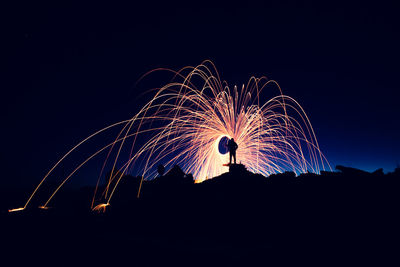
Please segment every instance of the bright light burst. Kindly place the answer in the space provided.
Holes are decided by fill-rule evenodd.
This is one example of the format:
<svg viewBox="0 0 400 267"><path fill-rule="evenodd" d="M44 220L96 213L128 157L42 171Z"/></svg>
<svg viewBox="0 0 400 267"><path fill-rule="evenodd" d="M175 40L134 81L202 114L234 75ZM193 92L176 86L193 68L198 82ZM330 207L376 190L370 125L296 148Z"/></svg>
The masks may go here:
<svg viewBox="0 0 400 267"><path fill-rule="evenodd" d="M251 77L247 83L241 87L229 87L225 81L221 81L219 74L211 61L205 61L196 67L186 67L174 73L174 78L171 82L156 90L154 97L131 119L116 123L98 131L81 142L72 149L53 166L40 183L21 210L27 206L41 185L58 165L71 153L90 139L112 128L119 126L123 127L114 141L101 148L78 165L71 174L66 177L41 208L45 208L62 186L85 164L103 151L109 151L101 172L110 160L113 166L106 188L102 195L105 203L97 205L94 210L105 211L123 175L129 173L141 176L147 180L155 178L158 164L163 164L167 169L176 164L180 166L185 173L192 173L197 182L217 176L229 170L223 165L229 161L228 154L220 154L218 147L222 137L234 138L238 146L237 159L251 171L265 175L286 171L293 171L298 174L310 171L317 173L326 168L330 169L329 164L321 152L313 129L305 112L298 102L289 96L283 94L277 82L263 77L259 78ZM260 97L266 90L276 95L268 100ZM122 149L128 146L131 152L128 159L122 155ZM116 151L115 158L110 159L111 151ZM91 205L94 207L98 185Z"/></svg>

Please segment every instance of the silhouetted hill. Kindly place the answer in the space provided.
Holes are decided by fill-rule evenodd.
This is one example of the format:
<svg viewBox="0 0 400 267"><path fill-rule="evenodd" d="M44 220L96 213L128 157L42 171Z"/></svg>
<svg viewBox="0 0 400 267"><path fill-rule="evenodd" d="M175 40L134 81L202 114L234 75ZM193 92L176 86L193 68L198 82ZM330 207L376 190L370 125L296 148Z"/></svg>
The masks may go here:
<svg viewBox="0 0 400 267"><path fill-rule="evenodd" d="M308 259L318 259L324 265L346 261L353 262L361 257L367 262L375 262L385 266L385 262L394 260L398 250L399 226L398 210L399 204L400 168L387 175L378 170L372 173L337 165L338 172L305 173L297 176L292 172L271 175L267 177L247 171L244 165L231 165L228 172L199 184L195 184L191 175L186 174L176 165L164 175L151 181L144 181L140 198L136 197L141 177L123 176L108 211L104 214L96 214L89 210L93 188L86 187L74 192L68 191L61 194L54 200L54 209L2 215L4 223L3 229L7 229L8 253L15 253L27 248L38 254L43 250L58 255L64 250L100 265L117 258L150 264L172 259L184 260L189 265L212 259L213 263L228 264L243 260L248 264L248 260L272 260L297 262L291 255L301 255ZM277 255L285 255L282 259Z"/></svg>

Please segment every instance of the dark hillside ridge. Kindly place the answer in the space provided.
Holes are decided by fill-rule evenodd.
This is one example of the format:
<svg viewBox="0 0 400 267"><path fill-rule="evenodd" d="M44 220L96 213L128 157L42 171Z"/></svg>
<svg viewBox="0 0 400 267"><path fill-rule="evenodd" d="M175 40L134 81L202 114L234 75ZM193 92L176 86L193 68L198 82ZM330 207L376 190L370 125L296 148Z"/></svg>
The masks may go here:
<svg viewBox="0 0 400 267"><path fill-rule="evenodd" d="M248 172L244 165L233 165L228 172L199 184L194 184L192 175L187 175L177 165L163 176L150 181L144 182L140 198L136 197L141 177L124 176L105 214L93 213L89 208L93 188L84 188L75 192L65 192L54 199L54 208L47 210L29 209L20 213L4 214L4 229L9 229L6 237L9 253L19 253L19 245L35 241L30 249L39 255L44 250L57 255L65 250L101 265L105 263L95 254L107 247L108 251L103 257L112 261L111 258L130 260L133 256L147 263L158 263L168 259L186 259L189 265L194 259L227 263L250 259L270 259L278 255L283 255L279 260L297 261L291 256L295 253L326 263L350 257L356 262L361 259L382 264L396 259L399 243L400 167L391 173L385 174L380 170L370 173L338 165L338 172L305 173L298 176L291 172L276 174L266 177Z"/></svg>

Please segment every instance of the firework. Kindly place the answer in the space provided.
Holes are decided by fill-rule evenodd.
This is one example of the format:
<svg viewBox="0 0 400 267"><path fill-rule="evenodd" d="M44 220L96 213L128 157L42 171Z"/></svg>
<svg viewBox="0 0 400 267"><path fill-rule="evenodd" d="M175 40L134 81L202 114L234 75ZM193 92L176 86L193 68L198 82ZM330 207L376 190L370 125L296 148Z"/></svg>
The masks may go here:
<svg viewBox="0 0 400 267"><path fill-rule="evenodd" d="M82 141L57 162L45 176L29 198L24 207L15 210L25 209L38 189L60 163L70 154L90 139L110 129L118 126L122 127L115 139L99 149L82 162L61 182L59 187L53 192L41 208L45 208L60 189L83 165L102 152L109 150L101 170L92 203L92 208L97 211L105 211L121 179L127 173L143 177L138 192L138 198L143 179L150 180L156 177L157 166L162 163L167 169L176 164L180 166L185 173L192 173L196 183L217 176L229 170L224 166L229 160L228 155L220 150L222 140L233 137L238 145L237 158L249 171L267 176L273 173L292 171L296 173L313 172L317 173L326 168L330 169L329 164L320 150L316 136L308 117L298 102L289 96L283 94L277 82L263 78L251 77L246 85L230 87L225 81L221 81L218 71L210 60L195 67L186 67L178 71L164 70L173 72L174 76L173 80L155 91L154 97L131 119L116 123L98 131ZM112 164L112 170L109 176L106 188L101 195L105 203L94 206L99 194L98 187L104 169L107 164ZM274 90L275 96L265 100L261 96L264 92ZM122 152L127 146L130 151L129 157L125 157ZM115 156L111 157L113 151Z"/></svg>

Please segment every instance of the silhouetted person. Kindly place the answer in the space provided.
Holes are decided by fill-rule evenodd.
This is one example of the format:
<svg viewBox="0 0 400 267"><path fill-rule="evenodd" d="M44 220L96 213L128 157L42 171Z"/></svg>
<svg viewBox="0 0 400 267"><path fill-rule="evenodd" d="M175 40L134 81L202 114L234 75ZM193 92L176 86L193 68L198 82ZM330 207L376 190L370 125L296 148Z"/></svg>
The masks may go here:
<svg viewBox="0 0 400 267"><path fill-rule="evenodd" d="M234 164L236 164L236 151L238 147L238 146L234 140L234 138L231 138L228 142L228 146L230 157L229 156L230 160L229 164L230 163L231 165L232 160L232 156L234 160Z"/></svg>
<svg viewBox="0 0 400 267"><path fill-rule="evenodd" d="M165 172L165 168L161 163L157 168L157 170L160 176L163 176Z"/></svg>

